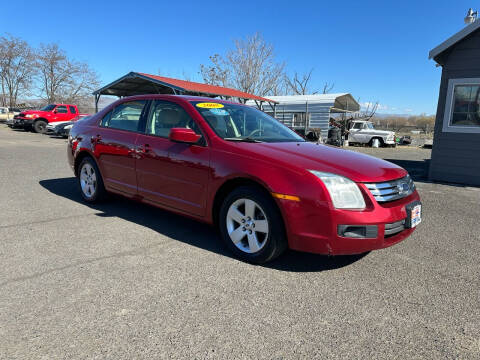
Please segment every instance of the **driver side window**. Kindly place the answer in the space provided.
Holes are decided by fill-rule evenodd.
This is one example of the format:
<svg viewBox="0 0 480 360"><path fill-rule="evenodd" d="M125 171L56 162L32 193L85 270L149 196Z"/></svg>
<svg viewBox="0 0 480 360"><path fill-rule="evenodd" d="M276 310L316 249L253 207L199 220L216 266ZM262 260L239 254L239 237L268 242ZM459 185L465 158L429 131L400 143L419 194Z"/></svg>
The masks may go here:
<svg viewBox="0 0 480 360"><path fill-rule="evenodd" d="M147 122L146 131L147 134L166 138L168 138L171 128L190 128L197 134L202 135L196 123L179 104L166 101L156 100L152 104Z"/></svg>

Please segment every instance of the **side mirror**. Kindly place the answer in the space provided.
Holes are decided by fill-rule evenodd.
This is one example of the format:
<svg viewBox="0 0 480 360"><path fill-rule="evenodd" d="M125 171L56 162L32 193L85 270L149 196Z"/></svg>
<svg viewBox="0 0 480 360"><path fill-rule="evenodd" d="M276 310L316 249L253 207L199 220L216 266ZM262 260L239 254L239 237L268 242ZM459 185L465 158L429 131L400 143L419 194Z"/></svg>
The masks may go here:
<svg viewBox="0 0 480 360"><path fill-rule="evenodd" d="M198 141L201 137L201 135L196 134L192 129L186 128L172 128L170 131L169 135L169 139L174 142L193 144L197 143Z"/></svg>
<svg viewBox="0 0 480 360"><path fill-rule="evenodd" d="M56 114L57 114L57 110L56 109L52 112Z"/></svg>

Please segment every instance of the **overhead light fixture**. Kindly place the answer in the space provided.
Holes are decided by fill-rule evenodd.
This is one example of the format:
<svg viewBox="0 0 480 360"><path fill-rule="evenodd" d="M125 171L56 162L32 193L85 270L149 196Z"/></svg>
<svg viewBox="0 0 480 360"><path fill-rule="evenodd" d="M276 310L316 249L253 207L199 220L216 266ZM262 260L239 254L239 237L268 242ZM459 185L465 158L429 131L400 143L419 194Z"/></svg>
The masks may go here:
<svg viewBox="0 0 480 360"><path fill-rule="evenodd" d="M476 21L478 13L478 11L476 11L474 12L472 8L470 8L467 13L467 15L464 20L465 24L470 24Z"/></svg>

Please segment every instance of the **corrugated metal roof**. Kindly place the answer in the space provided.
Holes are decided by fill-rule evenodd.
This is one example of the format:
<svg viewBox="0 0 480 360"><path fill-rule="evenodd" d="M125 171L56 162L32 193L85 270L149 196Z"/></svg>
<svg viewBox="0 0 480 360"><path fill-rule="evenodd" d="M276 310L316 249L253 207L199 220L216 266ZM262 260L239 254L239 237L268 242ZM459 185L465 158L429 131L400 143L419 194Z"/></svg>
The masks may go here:
<svg viewBox="0 0 480 360"><path fill-rule="evenodd" d="M311 102L334 102L339 97L345 96L346 95L351 95L347 93L337 93L333 94L325 94L303 95L297 95L275 96L271 96L270 99L274 100L278 103L305 103L306 101Z"/></svg>
<svg viewBox="0 0 480 360"><path fill-rule="evenodd" d="M178 92L183 93L197 94L215 96L223 96L269 102L274 102L276 101L244 92L234 89L178 79L171 78L143 73L131 72L126 75L96 91L92 94L116 95L121 96L136 95L150 93L163 93L164 89L174 89ZM145 84L145 82L150 82L153 84ZM151 85L159 85L160 87L156 87Z"/></svg>
<svg viewBox="0 0 480 360"><path fill-rule="evenodd" d="M470 24L455 34L433 49L429 53L429 59L434 59L439 55L469 35L480 27L480 20L476 20L476 21Z"/></svg>
<svg viewBox="0 0 480 360"><path fill-rule="evenodd" d="M271 96L270 99L278 103L278 105L285 105L304 104L308 102L310 104L327 104L331 107L339 108L339 110L358 111L360 110L360 105L353 97L350 93L336 93L332 94L326 94L304 95ZM256 104L252 101L247 101L247 104L253 106Z"/></svg>

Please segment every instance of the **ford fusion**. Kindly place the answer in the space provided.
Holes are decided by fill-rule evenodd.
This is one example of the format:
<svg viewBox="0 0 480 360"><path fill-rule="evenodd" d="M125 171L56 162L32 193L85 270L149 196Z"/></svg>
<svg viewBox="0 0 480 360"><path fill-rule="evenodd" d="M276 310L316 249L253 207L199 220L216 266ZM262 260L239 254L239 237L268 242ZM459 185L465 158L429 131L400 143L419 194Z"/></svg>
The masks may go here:
<svg viewBox="0 0 480 360"><path fill-rule="evenodd" d="M406 170L389 162L354 152L318 144L306 142L294 132L260 110L232 102L208 98L167 95L142 95L119 100L88 119L75 123L70 132L68 144L69 162L77 178L82 197L89 203L100 201L109 193L115 193L217 226L226 246L239 258L254 263L262 263L272 260L288 248L296 250L329 255L356 254L391 246L407 238L421 221L421 203L414 184Z"/></svg>

